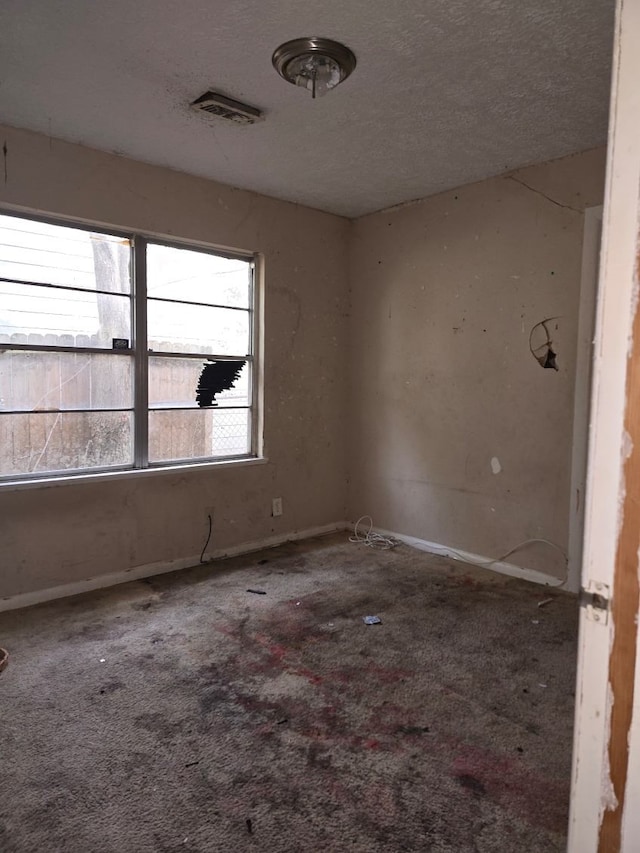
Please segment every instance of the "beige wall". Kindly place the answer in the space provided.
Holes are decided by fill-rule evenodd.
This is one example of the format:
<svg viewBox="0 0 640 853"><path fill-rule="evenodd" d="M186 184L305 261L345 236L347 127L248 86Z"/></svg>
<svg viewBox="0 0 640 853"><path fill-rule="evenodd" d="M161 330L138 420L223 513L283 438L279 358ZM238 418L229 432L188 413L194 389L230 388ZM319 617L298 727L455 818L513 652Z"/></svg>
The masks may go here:
<svg viewBox="0 0 640 853"><path fill-rule="evenodd" d="M0 204L160 235L206 242L217 246L263 253L265 265L265 450L269 464L238 468L196 470L107 482L66 485L18 491L0 490L0 598L146 565L198 556L207 534L206 511L214 508L213 550L343 520L345 513L345 448L343 440L346 405L345 361L347 334L347 242L351 224L347 220L177 173L14 129L0 128L0 146L6 142L6 181L0 167ZM271 518L271 498L282 496L285 510L281 518Z"/></svg>
<svg viewBox="0 0 640 853"><path fill-rule="evenodd" d="M341 218L22 131L0 127L0 142L7 141L6 181L0 179L0 204L265 255L265 464L240 468L224 467L92 483L0 492L0 598L139 567L198 556L207 532L206 513L214 508L213 551L371 513L377 526L487 556L499 556L525 538L543 536L566 546L583 208L602 203L604 149L525 169L349 223ZM528 352L529 331L537 321L559 315L552 328L560 371L543 370ZM562 567L553 555L543 551L525 558L524 564L560 575ZM271 518L271 498L283 496L284 516ZM493 474L492 458L499 460L501 473Z"/></svg>
<svg viewBox="0 0 640 853"><path fill-rule="evenodd" d="M379 527L486 556L498 557L526 538L543 537L567 546L573 400L584 208L602 203L605 151L599 149L470 185L412 204L362 218L355 223L351 253L351 417L349 515L370 514ZM551 326L560 372L542 369L530 354L528 340L532 325L550 316L562 317ZM560 576L563 560L544 548L513 561ZM492 473L492 458L498 459L501 473Z"/></svg>

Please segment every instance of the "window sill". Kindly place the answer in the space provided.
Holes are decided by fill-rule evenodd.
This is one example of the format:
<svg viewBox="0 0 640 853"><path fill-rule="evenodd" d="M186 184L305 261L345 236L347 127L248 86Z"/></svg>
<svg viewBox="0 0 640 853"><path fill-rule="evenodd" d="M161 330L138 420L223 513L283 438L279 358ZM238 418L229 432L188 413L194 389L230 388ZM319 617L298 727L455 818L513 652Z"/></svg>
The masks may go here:
<svg viewBox="0 0 640 853"><path fill-rule="evenodd" d="M265 464L269 461L267 457L251 457L251 458L215 461L186 464L178 464L167 466L142 469L109 471L64 476L44 477L36 479L7 481L0 483L0 492L59 487L73 484L82 485L94 483L162 476L183 475L191 471L201 472L223 469L247 467Z"/></svg>

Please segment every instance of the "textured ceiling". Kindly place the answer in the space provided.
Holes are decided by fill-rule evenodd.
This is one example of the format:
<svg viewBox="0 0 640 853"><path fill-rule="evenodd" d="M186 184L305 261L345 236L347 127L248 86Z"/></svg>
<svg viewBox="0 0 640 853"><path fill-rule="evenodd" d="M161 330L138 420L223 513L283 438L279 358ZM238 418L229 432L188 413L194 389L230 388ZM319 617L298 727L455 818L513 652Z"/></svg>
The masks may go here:
<svg viewBox="0 0 640 853"><path fill-rule="evenodd" d="M614 0L325 0L311 4L302 0L63 0L4 0L0 6L0 122L32 130L348 216L356 216L528 164L557 157L605 143ZM307 93L282 81L271 66L271 53L282 41L305 35L327 36L343 41L355 52L359 63L351 78L324 98L313 101ZM187 105L209 87L265 109L266 121L243 128L194 113Z"/></svg>

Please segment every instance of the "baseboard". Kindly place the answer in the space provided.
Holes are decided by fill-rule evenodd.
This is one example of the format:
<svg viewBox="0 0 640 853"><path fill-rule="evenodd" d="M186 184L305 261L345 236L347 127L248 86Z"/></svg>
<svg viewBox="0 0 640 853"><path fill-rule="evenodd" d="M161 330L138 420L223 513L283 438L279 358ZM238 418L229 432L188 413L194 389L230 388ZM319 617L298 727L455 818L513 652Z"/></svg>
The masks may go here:
<svg viewBox="0 0 640 853"><path fill-rule="evenodd" d="M106 588L127 582L200 565L200 555L139 566L126 570L0 599L0 612L22 608L99 589ZM274 535L263 539L207 552L206 564L229 557L238 556L277 546L287 542L301 540L353 528L353 524L349 522L337 522L293 532ZM380 528L374 526L373 531L394 538L414 548L455 560L472 564L489 563L491 558L458 549L454 550L447 546ZM498 562L484 568L545 586L558 586L558 578L507 562Z"/></svg>
<svg viewBox="0 0 640 853"><path fill-rule="evenodd" d="M139 566L125 570L31 592L0 599L0 612L22 608L99 589L105 588L140 579L200 565L200 554L194 556ZM217 549L207 552L205 564L226 558L254 552L273 547L289 542L330 534L347 528L347 522L337 522L332 524L309 528L304 530L280 534L222 549Z"/></svg>
<svg viewBox="0 0 640 853"><path fill-rule="evenodd" d="M491 563L492 558L472 553L456 548L455 550L447 546L410 536L374 527L374 532L394 538L417 549L458 561L473 564L486 564L480 567L513 577L523 579L538 584L548 586L558 586L560 582L558 578L530 569L506 562L497 562Z"/></svg>

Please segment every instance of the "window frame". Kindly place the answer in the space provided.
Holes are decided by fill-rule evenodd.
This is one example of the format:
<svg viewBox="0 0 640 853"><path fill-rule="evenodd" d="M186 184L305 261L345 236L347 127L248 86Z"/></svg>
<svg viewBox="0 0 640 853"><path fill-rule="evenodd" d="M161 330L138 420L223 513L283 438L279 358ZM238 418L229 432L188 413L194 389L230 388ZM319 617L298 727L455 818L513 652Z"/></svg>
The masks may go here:
<svg viewBox="0 0 640 853"><path fill-rule="evenodd" d="M133 397L131 412L133 416L132 464L21 473L17 475L0 475L0 490L7 487L20 488L47 484L135 477L195 469L233 465L243 466L267 461L263 455L262 422L263 417L261 328L262 318L262 257L257 253L218 247L212 244L188 239L175 239L137 229L124 229L62 216L51 216L0 207L0 215L121 238L130 241L130 339L128 348L114 349L86 346L77 346L0 343L0 351L55 352L109 355L132 359ZM249 263L249 296L247 309L238 308L248 313L248 354L220 356L213 353L176 353L149 351L147 337L147 248L149 244L206 254ZM249 449L246 454L149 462L149 413L157 409L149 407L148 365L150 357L226 360L246 359L250 373L248 406L220 408L246 408L250 416ZM50 284L45 286L88 292L104 292ZM0 277L0 282L12 282L16 280ZM23 282L29 284L44 286L36 282Z"/></svg>

